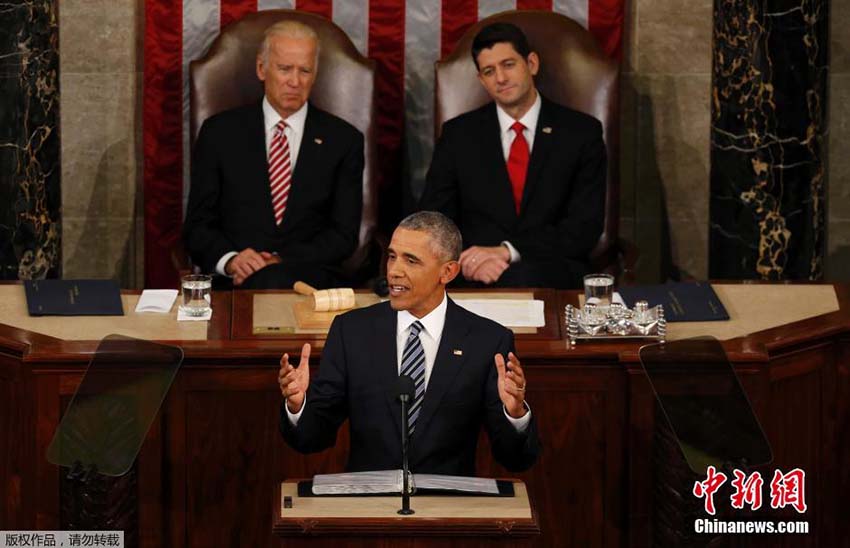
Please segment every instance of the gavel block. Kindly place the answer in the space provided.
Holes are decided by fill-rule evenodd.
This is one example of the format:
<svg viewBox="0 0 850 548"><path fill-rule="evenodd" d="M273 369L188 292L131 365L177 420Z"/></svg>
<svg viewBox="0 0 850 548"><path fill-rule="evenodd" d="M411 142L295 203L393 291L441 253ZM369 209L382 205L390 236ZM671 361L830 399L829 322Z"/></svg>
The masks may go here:
<svg viewBox="0 0 850 548"><path fill-rule="evenodd" d="M293 311L298 328L309 330L327 330L335 317L341 313L356 306L356 301L353 289L349 288L337 288L325 290L318 290L302 282L296 282L293 288L299 294L313 297L308 301L296 302L293 306Z"/></svg>
<svg viewBox="0 0 850 548"><path fill-rule="evenodd" d="M317 290L305 283L299 281L294 284L293 289L299 294L313 297L313 310L319 312L347 310L355 307L356 301L353 288L335 288L324 290Z"/></svg>

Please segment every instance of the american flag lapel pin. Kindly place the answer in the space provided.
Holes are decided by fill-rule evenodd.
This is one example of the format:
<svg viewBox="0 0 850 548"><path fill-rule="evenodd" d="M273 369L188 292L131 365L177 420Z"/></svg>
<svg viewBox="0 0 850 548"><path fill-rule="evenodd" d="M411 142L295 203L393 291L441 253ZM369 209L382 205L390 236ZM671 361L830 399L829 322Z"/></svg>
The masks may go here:
<svg viewBox="0 0 850 548"><path fill-rule="evenodd" d="M462 356L463 354L462 350L458 349L454 349L453 352L454 355L458 356Z"/></svg>
<svg viewBox="0 0 850 548"><path fill-rule="evenodd" d="M316 138L315 137L314 142L319 145L323 144L323 140L320 138Z"/></svg>
<svg viewBox="0 0 850 548"><path fill-rule="evenodd" d="M552 132L552 128L548 126L542 128L542 132L546 134L551 134Z"/></svg>

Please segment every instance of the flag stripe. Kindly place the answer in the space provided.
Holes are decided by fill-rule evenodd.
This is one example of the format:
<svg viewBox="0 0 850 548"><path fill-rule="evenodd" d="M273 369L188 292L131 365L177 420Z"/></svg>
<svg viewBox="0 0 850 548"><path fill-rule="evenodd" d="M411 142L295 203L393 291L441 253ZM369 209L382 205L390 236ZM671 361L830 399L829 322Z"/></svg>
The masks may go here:
<svg viewBox="0 0 850 548"><path fill-rule="evenodd" d="M491 15L505 11L517 9L517 0L481 0L478 4L478 16L479 20L483 19Z"/></svg>
<svg viewBox="0 0 850 548"><path fill-rule="evenodd" d="M184 17L181 3L146 2L145 7L143 101L143 172L145 237L144 242L145 268L145 288L173 287L176 280L176 273L169 259L172 247L179 241L182 215L182 128L183 124L181 75L182 67L182 39L180 22Z"/></svg>
<svg viewBox="0 0 850 548"><path fill-rule="evenodd" d="M623 8L623 0L589 0L588 23L588 29L595 37L605 53L620 61L622 53L623 19L624 15Z"/></svg>
<svg viewBox="0 0 850 548"><path fill-rule="evenodd" d="M466 30L478 20L478 4L477 0L442 0L441 35L441 58L447 56L453 49L457 42Z"/></svg>
<svg viewBox="0 0 850 548"><path fill-rule="evenodd" d="M231 23L240 19L246 15L257 11L257 0L220 0L220 24L222 29ZM204 2L208 6L214 2Z"/></svg>
<svg viewBox="0 0 850 548"><path fill-rule="evenodd" d="M405 95L404 115L406 152L411 161L409 167L411 181L424 181L429 162L412 160L426 157L430 159L433 147L434 120L433 116L434 100L434 63L440 58L441 36L439 26L433 23L441 19L442 0L421 0L408 4L406 14L404 91Z"/></svg>
<svg viewBox="0 0 850 548"><path fill-rule="evenodd" d="M387 189L400 171L400 150L402 134L401 121L404 115L404 72L405 0L369 0L369 34L368 51L377 64L376 91L379 98L377 106L377 124L378 128L377 157L381 159L382 170L378 172L380 188Z"/></svg>
<svg viewBox="0 0 850 548"><path fill-rule="evenodd" d="M332 0L296 0L295 5L297 10L309 12L321 16L331 20L333 16L333 5Z"/></svg>
<svg viewBox="0 0 850 548"><path fill-rule="evenodd" d="M257 5L258 11L273 9L294 9L294 0L258 0Z"/></svg>
<svg viewBox="0 0 850 548"><path fill-rule="evenodd" d="M352 41L360 53L365 56L368 55L369 2L368 0L333 0L333 22L343 29Z"/></svg>
<svg viewBox="0 0 850 548"><path fill-rule="evenodd" d="M526 10L541 10L552 11L552 0L517 0L517 9ZM579 2L573 2L576 3L581 3Z"/></svg>

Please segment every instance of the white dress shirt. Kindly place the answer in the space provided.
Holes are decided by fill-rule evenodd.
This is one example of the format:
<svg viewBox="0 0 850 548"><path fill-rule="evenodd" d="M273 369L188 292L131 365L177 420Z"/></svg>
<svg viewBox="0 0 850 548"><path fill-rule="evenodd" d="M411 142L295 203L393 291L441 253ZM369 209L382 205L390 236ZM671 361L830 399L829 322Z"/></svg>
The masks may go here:
<svg viewBox="0 0 850 548"><path fill-rule="evenodd" d="M397 316L397 345L397 364L399 375L401 372L402 354L413 323L419 321L423 327L419 334L420 341L423 347L425 358L425 384L427 397L427 388L436 358L445 322L447 307L447 298L444 292L442 302L433 310L421 318L416 317L406 310L398 311ZM518 431L522 432L526 430L531 418L530 409L520 418L512 418L503 407L505 415ZM292 424L296 425L306 405L306 396L300 411L294 414L285 405L288 418Z"/></svg>
<svg viewBox="0 0 850 548"><path fill-rule="evenodd" d="M535 101L527 112L518 120L513 119L502 107L497 104L497 116L500 128L500 137L502 145L504 159L507 162L512 144L517 135L510 127L517 121L524 125L523 135L528 145L530 157L533 147L534 139L542 103L540 93L537 92ZM509 241L504 241L500 243L507 247L510 253L510 262L515 263L521 260L521 255Z"/></svg>
<svg viewBox="0 0 850 548"><path fill-rule="evenodd" d="M308 103L306 101L300 109L285 119L286 125L284 133L288 141L290 151L291 173L294 173L305 125L308 107ZM265 96L262 102L264 124L266 153L268 157L276 125L283 119L270 103ZM229 276L225 270L227 262L239 252L232 251L223 255L216 264L216 272L221 275Z"/></svg>

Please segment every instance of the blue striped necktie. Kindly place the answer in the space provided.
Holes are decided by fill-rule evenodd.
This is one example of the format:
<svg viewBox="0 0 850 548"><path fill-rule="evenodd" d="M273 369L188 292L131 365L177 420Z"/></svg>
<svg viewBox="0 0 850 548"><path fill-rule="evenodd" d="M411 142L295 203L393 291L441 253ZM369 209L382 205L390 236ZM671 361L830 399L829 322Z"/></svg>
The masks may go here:
<svg viewBox="0 0 850 548"><path fill-rule="evenodd" d="M407 375L413 379L415 387L415 395L408 409L408 434L412 434L414 430L416 421L419 415L424 397L425 387L425 356L424 349L419 337L423 327L419 320L410 325L410 333L403 350L401 364L401 375Z"/></svg>

